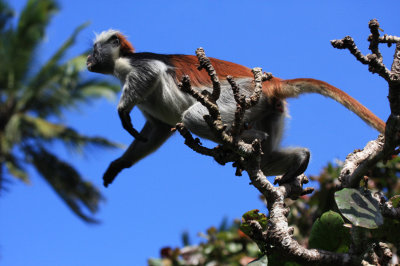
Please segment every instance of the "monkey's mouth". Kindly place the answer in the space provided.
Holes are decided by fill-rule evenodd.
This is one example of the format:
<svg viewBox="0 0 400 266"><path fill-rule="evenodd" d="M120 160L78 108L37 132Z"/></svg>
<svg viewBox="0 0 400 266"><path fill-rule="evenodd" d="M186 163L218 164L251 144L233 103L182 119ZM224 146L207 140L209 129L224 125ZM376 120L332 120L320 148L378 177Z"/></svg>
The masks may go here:
<svg viewBox="0 0 400 266"><path fill-rule="evenodd" d="M87 60L86 65L88 70L91 71L92 71L94 63L93 60L93 58L90 54L87 58Z"/></svg>

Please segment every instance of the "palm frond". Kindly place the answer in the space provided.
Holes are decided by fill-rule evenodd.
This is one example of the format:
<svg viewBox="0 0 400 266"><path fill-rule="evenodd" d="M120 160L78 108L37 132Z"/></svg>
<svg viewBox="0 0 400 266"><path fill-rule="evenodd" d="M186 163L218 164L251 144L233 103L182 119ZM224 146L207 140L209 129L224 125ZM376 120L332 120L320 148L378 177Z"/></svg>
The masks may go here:
<svg viewBox="0 0 400 266"><path fill-rule="evenodd" d="M24 133L24 138L30 138L34 139L39 142L42 141L61 141L61 143L66 144L68 148L72 148L79 152L85 147L88 147L89 145L104 148L114 148L121 147L119 143L112 142L104 138L96 136L94 137L87 136L80 134L75 130L71 128L61 124L52 123L44 119L27 115L22 115L21 127L20 131Z"/></svg>
<svg viewBox="0 0 400 266"><path fill-rule="evenodd" d="M26 170L19 162L20 161L11 154L7 154L3 157L5 157L5 165L6 169L11 175L25 183L30 183L29 180L29 176Z"/></svg>
<svg viewBox="0 0 400 266"><path fill-rule="evenodd" d="M86 55L81 55L72 59L61 65L57 65L53 66L52 75L41 85L41 89L33 93L28 87L26 90L29 95L25 97L32 99L29 102L19 103L17 109L22 112L32 111L42 117L46 117L50 115L54 115L58 116L63 112L65 108L78 108L80 103L85 103L95 98L106 96L111 99L114 99L114 94L119 90L119 86L105 81L98 81L94 79L83 81L81 81L81 71L86 68Z"/></svg>
<svg viewBox="0 0 400 266"><path fill-rule="evenodd" d="M36 48L43 39L45 32L45 30L50 20L52 14L58 11L58 6L55 0L29 0L22 11L18 23L12 42L13 47L10 55L13 57L13 63L12 67L16 81L22 81L26 75L28 70Z"/></svg>
<svg viewBox="0 0 400 266"><path fill-rule="evenodd" d="M14 145L23 141L23 133L21 129L21 115L19 114L14 114L10 119L1 135L0 136L1 145L1 150L0 152L4 154L9 153L11 153L11 151Z"/></svg>
<svg viewBox="0 0 400 266"><path fill-rule="evenodd" d="M69 164L63 161L42 147L33 149L34 148L30 147L26 149L26 153L30 155L33 164L42 177L47 181L66 204L70 207L73 212L85 221L91 223L97 223L97 220L84 213L81 207L82 206L89 210L91 214L97 212L99 203L103 198L98 189L93 186L90 182L83 180L80 174Z"/></svg>
<svg viewBox="0 0 400 266"><path fill-rule="evenodd" d="M9 24L11 19L14 15L14 12L10 7L7 2L3 1L0 1L0 32L3 32L8 24Z"/></svg>
<svg viewBox="0 0 400 266"><path fill-rule="evenodd" d="M84 23L76 28L72 34L64 43L46 63L41 69L28 83L25 87L26 89L21 96L18 109L28 109L31 102L35 101L39 94L40 96L40 91L46 89L46 87L54 81L53 77L57 75L63 69L59 67L60 61L65 55L66 51L75 43L77 36L84 28L88 26L88 23ZM29 106L26 108L24 106Z"/></svg>
<svg viewBox="0 0 400 266"><path fill-rule="evenodd" d="M95 79L91 79L84 82L78 84L75 90L75 92L80 94L80 97L87 98L100 98L104 97L111 101L115 100L116 96L116 95L121 89L121 88L118 84L112 83L105 81L99 81Z"/></svg>

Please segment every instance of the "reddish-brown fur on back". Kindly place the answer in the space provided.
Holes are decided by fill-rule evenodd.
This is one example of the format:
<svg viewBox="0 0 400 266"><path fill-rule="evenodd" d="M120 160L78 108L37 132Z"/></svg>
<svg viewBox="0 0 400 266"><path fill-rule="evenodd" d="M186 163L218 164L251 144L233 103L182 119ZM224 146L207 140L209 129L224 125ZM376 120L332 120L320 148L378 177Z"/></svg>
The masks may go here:
<svg viewBox="0 0 400 266"><path fill-rule="evenodd" d="M125 36L121 34L117 34L118 37L120 42L120 50L122 53L123 54L133 53L135 51L134 48L131 43L127 40Z"/></svg>
<svg viewBox="0 0 400 266"><path fill-rule="evenodd" d="M199 64L197 57L192 55L168 55L170 61L175 68L176 77L179 82L183 75L188 75L191 80L191 84L194 86L200 86L209 85L212 83L209 76L205 70L200 71L196 68L200 65ZM226 61L213 58L209 58L212 64L217 73L219 79L224 80L229 74L235 78L241 78L246 77L253 78L254 76L250 68L234 63ZM267 97L271 98L276 97L276 91L281 88L281 79L277 78L273 78L267 82L263 82L263 92Z"/></svg>
<svg viewBox="0 0 400 266"><path fill-rule="evenodd" d="M176 75L178 80L182 80L181 79L183 75L187 75L190 77L192 85L195 86L207 85L211 84L211 80L206 71L200 71L196 68L200 65L199 64L197 57L192 55L169 55L170 61L175 68ZM236 77L253 77L252 73L250 69L244 66L229 62L213 58L209 58L218 75L219 79L226 79L226 76L230 75Z"/></svg>

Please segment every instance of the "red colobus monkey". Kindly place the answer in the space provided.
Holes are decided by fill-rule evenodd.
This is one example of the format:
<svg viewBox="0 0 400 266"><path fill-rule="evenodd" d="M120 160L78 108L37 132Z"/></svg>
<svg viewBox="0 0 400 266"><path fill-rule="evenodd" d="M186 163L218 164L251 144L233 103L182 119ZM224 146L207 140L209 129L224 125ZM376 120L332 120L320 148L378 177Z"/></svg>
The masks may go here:
<svg viewBox="0 0 400 266"><path fill-rule="evenodd" d="M200 91L206 89L211 91L212 85L206 72L197 70L198 62L196 56L186 55L169 55L149 53L135 53L133 47L119 31L113 30L107 30L96 36L92 53L87 57L87 67L89 71L113 75L121 81L122 87L122 94L118 106L118 112L123 126L135 139L123 155L110 164L103 177L105 186L111 183L118 173L123 169L131 166L160 147L171 135L171 129L180 121L192 132L200 137L216 141L213 134L202 117L209 112L202 105L189 95L179 90L178 84L184 74L189 75L192 83L192 87ZM284 175L282 180L290 180L306 170L310 156L308 148L291 148L283 149L279 147L284 128L284 121L286 110L285 99L289 97L295 97L303 93L318 93L331 98L342 104L380 132L384 132L386 124L365 107L347 94L329 84L319 80L302 78L284 80L275 77L263 83L262 95L257 105L246 112L245 117L245 122L250 125L250 130L244 133L243 138L250 141L256 137L261 137L265 139L263 146L262 169L266 176L277 175ZM240 87L242 94L250 95L254 89L252 71L247 67L226 61L210 58L213 65L221 81L221 92L218 104L223 122L229 127L234 120L236 105L231 88L226 79L227 74L233 76ZM148 120L139 134L133 127L130 118L130 112L137 105Z"/></svg>

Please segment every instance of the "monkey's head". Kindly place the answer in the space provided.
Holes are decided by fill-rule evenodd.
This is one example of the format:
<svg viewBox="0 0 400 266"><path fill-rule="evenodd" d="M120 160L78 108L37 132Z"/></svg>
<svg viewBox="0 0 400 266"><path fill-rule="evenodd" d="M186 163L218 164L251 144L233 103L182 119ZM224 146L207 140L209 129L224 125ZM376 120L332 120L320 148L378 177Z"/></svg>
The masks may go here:
<svg viewBox="0 0 400 266"><path fill-rule="evenodd" d="M108 30L101 33L97 35L94 41L93 49L92 53L88 55L87 62L87 67L89 71L94 72L106 74L112 74L114 69L115 62L118 58L126 56L134 52L134 48L132 46L120 32L115 30Z"/></svg>

